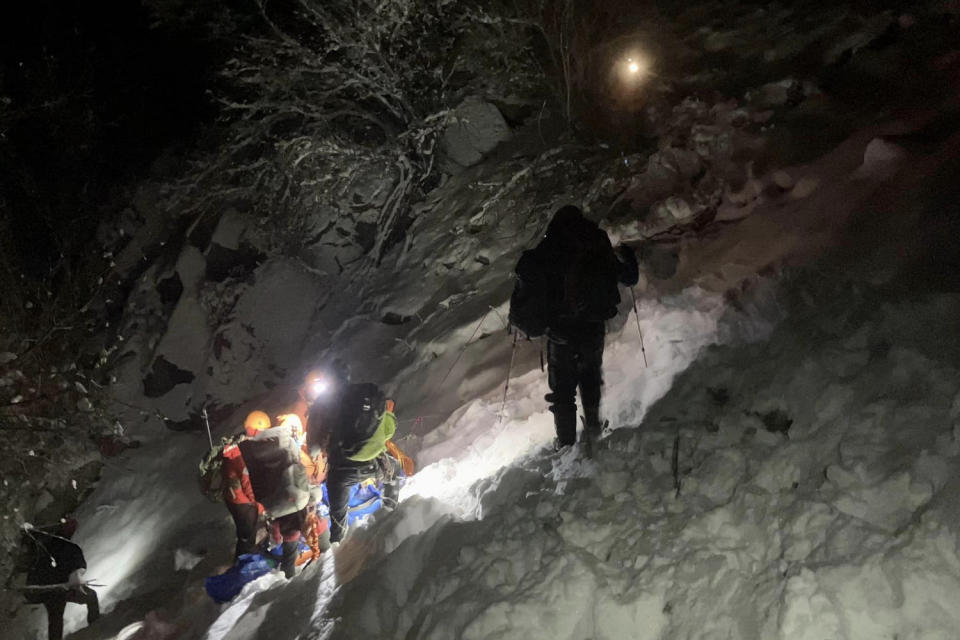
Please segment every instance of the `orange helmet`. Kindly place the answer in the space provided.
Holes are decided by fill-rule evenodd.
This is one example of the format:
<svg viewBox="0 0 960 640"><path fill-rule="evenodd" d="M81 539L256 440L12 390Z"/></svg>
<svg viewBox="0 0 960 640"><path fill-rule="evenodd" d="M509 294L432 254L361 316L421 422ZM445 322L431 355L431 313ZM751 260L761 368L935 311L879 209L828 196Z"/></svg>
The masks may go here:
<svg viewBox="0 0 960 640"><path fill-rule="evenodd" d="M245 429L248 435L252 436L261 431L271 428L271 422L269 416L263 411L256 410L248 414L244 424Z"/></svg>

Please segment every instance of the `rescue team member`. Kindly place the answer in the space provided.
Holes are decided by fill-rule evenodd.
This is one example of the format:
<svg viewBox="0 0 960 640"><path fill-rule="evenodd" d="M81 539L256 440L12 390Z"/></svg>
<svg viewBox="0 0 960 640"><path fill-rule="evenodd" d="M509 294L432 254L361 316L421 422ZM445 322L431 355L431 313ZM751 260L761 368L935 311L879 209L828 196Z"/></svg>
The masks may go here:
<svg viewBox="0 0 960 640"><path fill-rule="evenodd" d="M344 535L350 490L356 484L368 479L379 480L384 484L384 503L388 506L396 504L399 492L397 473L400 463L387 453L387 444L397 431L393 400L386 400L381 390L372 383L352 384L348 366L342 360L333 360L327 373L329 386L313 405L308 419L311 446L323 447L328 453L329 467L327 478L327 488L330 507L331 526L330 537L331 543L338 543Z"/></svg>
<svg viewBox="0 0 960 640"><path fill-rule="evenodd" d="M66 603L71 602L87 605L87 620L90 625L99 617L99 602L96 592L89 586L82 583L81 578L86 569L86 562L81 548L71 540L77 528L76 520L68 518L50 532L28 527L24 529L24 544L28 566L25 593L26 602L33 604L42 604L46 610L48 621L48 640L61 640L63 633L63 616Z"/></svg>
<svg viewBox="0 0 960 640"><path fill-rule="evenodd" d="M530 337L547 336L547 359L549 394L545 397L554 416L557 449L577 443L577 412L576 397L578 388L584 413L583 441L589 455L603 428L600 410L602 387L602 363L606 321L616 316L620 297L617 284L632 286L638 281L638 265L632 249L623 245L615 252L606 233L574 206L568 205L559 209L549 223L545 236L538 246L523 253L515 269L517 282L511 299L509 316L511 323Z"/></svg>
<svg viewBox="0 0 960 640"><path fill-rule="evenodd" d="M305 527L308 506L311 501L310 482L306 470L301 462L301 448L297 443L289 426L272 427L269 419L252 421L257 430L254 436L239 441L238 446L246 465L254 495L272 522L275 539L279 538L282 545L281 567L288 579L295 574L299 543L302 531Z"/></svg>
<svg viewBox="0 0 960 640"><path fill-rule="evenodd" d="M224 479L223 490L224 501L234 521L237 538L235 557L256 552L256 535L258 521L262 508L257 502L251 485L247 468L237 443L224 445L222 471ZM247 416L244 426L246 437L253 437L261 431L269 428L270 422L269 418L264 412L254 411Z"/></svg>

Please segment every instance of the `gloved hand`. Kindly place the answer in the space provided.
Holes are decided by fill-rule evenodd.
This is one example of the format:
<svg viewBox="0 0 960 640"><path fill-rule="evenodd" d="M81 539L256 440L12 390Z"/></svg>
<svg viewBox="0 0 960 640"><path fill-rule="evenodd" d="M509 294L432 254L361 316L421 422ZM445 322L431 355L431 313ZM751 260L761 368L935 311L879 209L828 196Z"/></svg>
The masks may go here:
<svg viewBox="0 0 960 640"><path fill-rule="evenodd" d="M634 249L626 245L619 245L617 248L618 260L620 263L618 278L619 283L628 286L633 286L638 282L639 276L639 266Z"/></svg>
<svg viewBox="0 0 960 640"><path fill-rule="evenodd" d="M85 572L85 568L79 568L70 573L67 580L67 584L72 587L76 587L82 584L82 577Z"/></svg>

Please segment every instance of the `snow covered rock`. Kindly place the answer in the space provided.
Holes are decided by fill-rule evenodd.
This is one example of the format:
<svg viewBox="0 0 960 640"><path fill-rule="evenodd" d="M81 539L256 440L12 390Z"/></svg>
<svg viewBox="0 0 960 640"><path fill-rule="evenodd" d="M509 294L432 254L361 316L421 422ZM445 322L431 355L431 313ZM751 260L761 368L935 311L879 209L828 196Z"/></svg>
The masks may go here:
<svg viewBox="0 0 960 640"><path fill-rule="evenodd" d="M652 207L652 213L657 219L666 220L676 223L681 223L686 222L695 217L695 212L687 201L678 197L672 196Z"/></svg>
<svg viewBox="0 0 960 640"><path fill-rule="evenodd" d="M195 379L203 367L211 337L208 314L199 299L200 288L204 280L206 262L200 251L189 245L183 249L174 270L184 288L166 325L166 329L157 346L150 373L144 380L145 389L156 399L156 405L163 414L176 421L187 419L193 390L186 384Z"/></svg>
<svg viewBox="0 0 960 640"><path fill-rule="evenodd" d="M868 144L864 152L863 163L854 173L854 177L883 179L892 175L901 160L905 157L906 153L902 148L881 138L873 138Z"/></svg>
<svg viewBox="0 0 960 640"><path fill-rule="evenodd" d="M174 566L176 571L190 571L203 560L203 555L196 554L186 549L181 548L177 548L174 553Z"/></svg>
<svg viewBox="0 0 960 640"><path fill-rule="evenodd" d="M803 84L792 78L787 78L780 81L766 84L758 89L747 94L747 100L761 107L777 107L799 102L804 96Z"/></svg>
<svg viewBox="0 0 960 640"><path fill-rule="evenodd" d="M210 343L197 393L209 395L225 405L241 402L265 389L264 385L300 362L300 349L309 336L315 301L320 295L321 280L293 260L278 258L267 261L255 271L253 284L242 288L231 306L226 319L218 328Z"/></svg>
<svg viewBox="0 0 960 640"><path fill-rule="evenodd" d="M451 173L456 173L476 164L489 152L502 142L511 138L512 134L509 126L496 106L472 95L464 100L452 113L442 138L442 148L445 156L444 169Z"/></svg>

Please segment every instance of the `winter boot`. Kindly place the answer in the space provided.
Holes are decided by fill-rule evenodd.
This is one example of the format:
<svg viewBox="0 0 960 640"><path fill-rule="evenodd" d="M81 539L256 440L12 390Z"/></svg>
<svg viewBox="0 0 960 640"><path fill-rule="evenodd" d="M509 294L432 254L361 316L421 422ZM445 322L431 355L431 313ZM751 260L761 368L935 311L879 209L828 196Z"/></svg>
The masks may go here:
<svg viewBox="0 0 960 640"><path fill-rule="evenodd" d="M385 510L391 511L395 509L399 502L399 482L395 481L384 482L382 496L382 505Z"/></svg>
<svg viewBox="0 0 960 640"><path fill-rule="evenodd" d="M590 432L598 434L602 431L603 424L601 423L599 407L584 407L584 430Z"/></svg>
<svg viewBox="0 0 960 640"><path fill-rule="evenodd" d="M559 412L552 409L554 413L555 426L557 436L555 446L557 450L565 446L571 446L576 443L576 421L577 419L575 411L565 411Z"/></svg>
<svg viewBox="0 0 960 640"><path fill-rule="evenodd" d="M584 407L583 430L582 441L584 453L587 458L592 458L595 452L603 427L599 415L599 407Z"/></svg>
<svg viewBox="0 0 960 640"><path fill-rule="evenodd" d="M282 554L281 567L287 580L295 576L296 572L296 562L298 554L299 545L299 541L284 541L282 544Z"/></svg>

